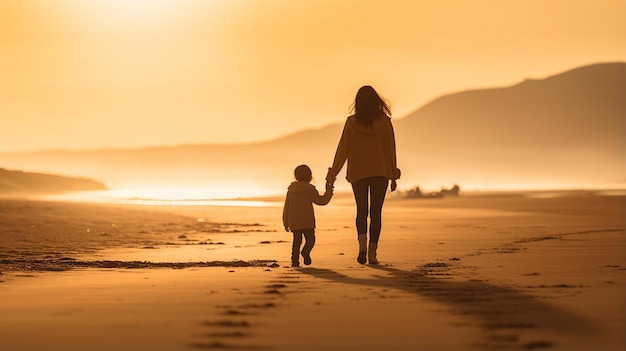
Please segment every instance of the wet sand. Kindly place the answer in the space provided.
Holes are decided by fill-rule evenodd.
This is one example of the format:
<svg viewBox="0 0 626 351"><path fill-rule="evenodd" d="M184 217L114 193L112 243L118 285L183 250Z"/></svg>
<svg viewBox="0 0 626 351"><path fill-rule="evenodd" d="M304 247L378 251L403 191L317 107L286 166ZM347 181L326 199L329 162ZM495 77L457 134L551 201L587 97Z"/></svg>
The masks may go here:
<svg viewBox="0 0 626 351"><path fill-rule="evenodd" d="M626 197L577 193L548 197L514 194L437 199L387 200L379 252L380 266L360 265L355 261L357 245L353 227L353 205L349 197L316 209L318 226L312 266L289 268L291 237L282 228L280 206L259 207L171 206L150 207L13 200L0 200L0 349L5 350L353 350L483 350L488 349L623 350L626 346L623 330L626 325Z"/></svg>

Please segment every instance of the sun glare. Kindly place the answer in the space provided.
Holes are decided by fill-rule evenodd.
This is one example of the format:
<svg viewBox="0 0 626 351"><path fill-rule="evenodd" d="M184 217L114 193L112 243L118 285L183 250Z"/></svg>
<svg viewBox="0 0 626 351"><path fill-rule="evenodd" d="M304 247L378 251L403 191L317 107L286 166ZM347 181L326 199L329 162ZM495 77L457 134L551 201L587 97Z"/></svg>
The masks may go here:
<svg viewBox="0 0 626 351"><path fill-rule="evenodd" d="M150 16L166 14L170 8L176 6L177 1L167 0L92 0L88 2L101 11L104 11L110 14L122 16L132 16L141 15Z"/></svg>
<svg viewBox="0 0 626 351"><path fill-rule="evenodd" d="M170 21L181 11L188 9L189 1L163 0L90 0L82 4L104 21L111 27L120 26L126 27L131 26L139 27L155 25L159 25L166 21Z"/></svg>

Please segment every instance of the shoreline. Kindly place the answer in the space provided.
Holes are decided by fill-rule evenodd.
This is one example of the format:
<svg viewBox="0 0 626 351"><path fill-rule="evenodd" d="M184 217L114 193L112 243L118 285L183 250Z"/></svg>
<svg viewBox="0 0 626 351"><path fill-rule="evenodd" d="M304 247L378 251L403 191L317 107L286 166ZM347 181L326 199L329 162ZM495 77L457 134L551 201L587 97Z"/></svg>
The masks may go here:
<svg viewBox="0 0 626 351"><path fill-rule="evenodd" d="M125 191L130 189L106 189L102 190L54 192L21 192L0 194L0 201L15 200L70 202L89 204L134 205L155 206L153 207L174 205L185 206L282 206L284 199L284 194L257 196L220 197L192 198L180 197L168 199L157 196L152 197L130 196L118 197L110 195L104 196L97 194L107 194L112 192ZM470 198L497 197L560 197L583 196L626 196L626 189L618 188L566 188L556 189L480 190L473 189L467 190L462 190L459 197ZM426 192L424 196L412 197L407 196L408 190L398 189L398 191L387 195L387 201L407 200L405 201L453 198L458 196L432 196L438 191ZM353 200L353 194L348 191L335 192L334 200ZM190 190L182 188L187 192Z"/></svg>

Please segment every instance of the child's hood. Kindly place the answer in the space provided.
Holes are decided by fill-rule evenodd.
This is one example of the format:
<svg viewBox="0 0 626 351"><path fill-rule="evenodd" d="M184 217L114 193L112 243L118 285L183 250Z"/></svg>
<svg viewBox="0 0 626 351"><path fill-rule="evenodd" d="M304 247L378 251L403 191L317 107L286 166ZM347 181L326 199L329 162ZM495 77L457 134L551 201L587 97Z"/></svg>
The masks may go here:
<svg viewBox="0 0 626 351"><path fill-rule="evenodd" d="M290 192L299 193L303 193L310 190L316 188L311 184L307 182L303 182L297 181L293 182L289 185L288 190Z"/></svg>
<svg viewBox="0 0 626 351"><path fill-rule="evenodd" d="M353 128L361 133L368 135L374 135L382 131L389 122L389 117L385 116L377 117L379 118L374 118L372 125L368 127L362 125L357 122L355 116L351 116L348 120L348 122Z"/></svg>

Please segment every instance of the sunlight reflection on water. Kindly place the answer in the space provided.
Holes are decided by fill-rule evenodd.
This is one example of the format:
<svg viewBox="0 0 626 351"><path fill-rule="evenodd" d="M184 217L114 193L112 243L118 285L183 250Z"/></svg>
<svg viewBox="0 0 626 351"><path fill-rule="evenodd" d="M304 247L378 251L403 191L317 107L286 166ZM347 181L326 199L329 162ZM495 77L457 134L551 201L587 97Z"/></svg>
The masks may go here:
<svg viewBox="0 0 626 351"><path fill-rule="evenodd" d="M232 196L225 195L223 190L190 188L157 188L149 189L146 188L142 189L115 189L96 191L83 191L49 195L43 196L43 200L86 202L121 204L128 204L152 206L226 206L249 207L263 207L282 206L282 202L278 200L251 200L250 197L272 196L268 194L249 194L247 199L239 194Z"/></svg>

